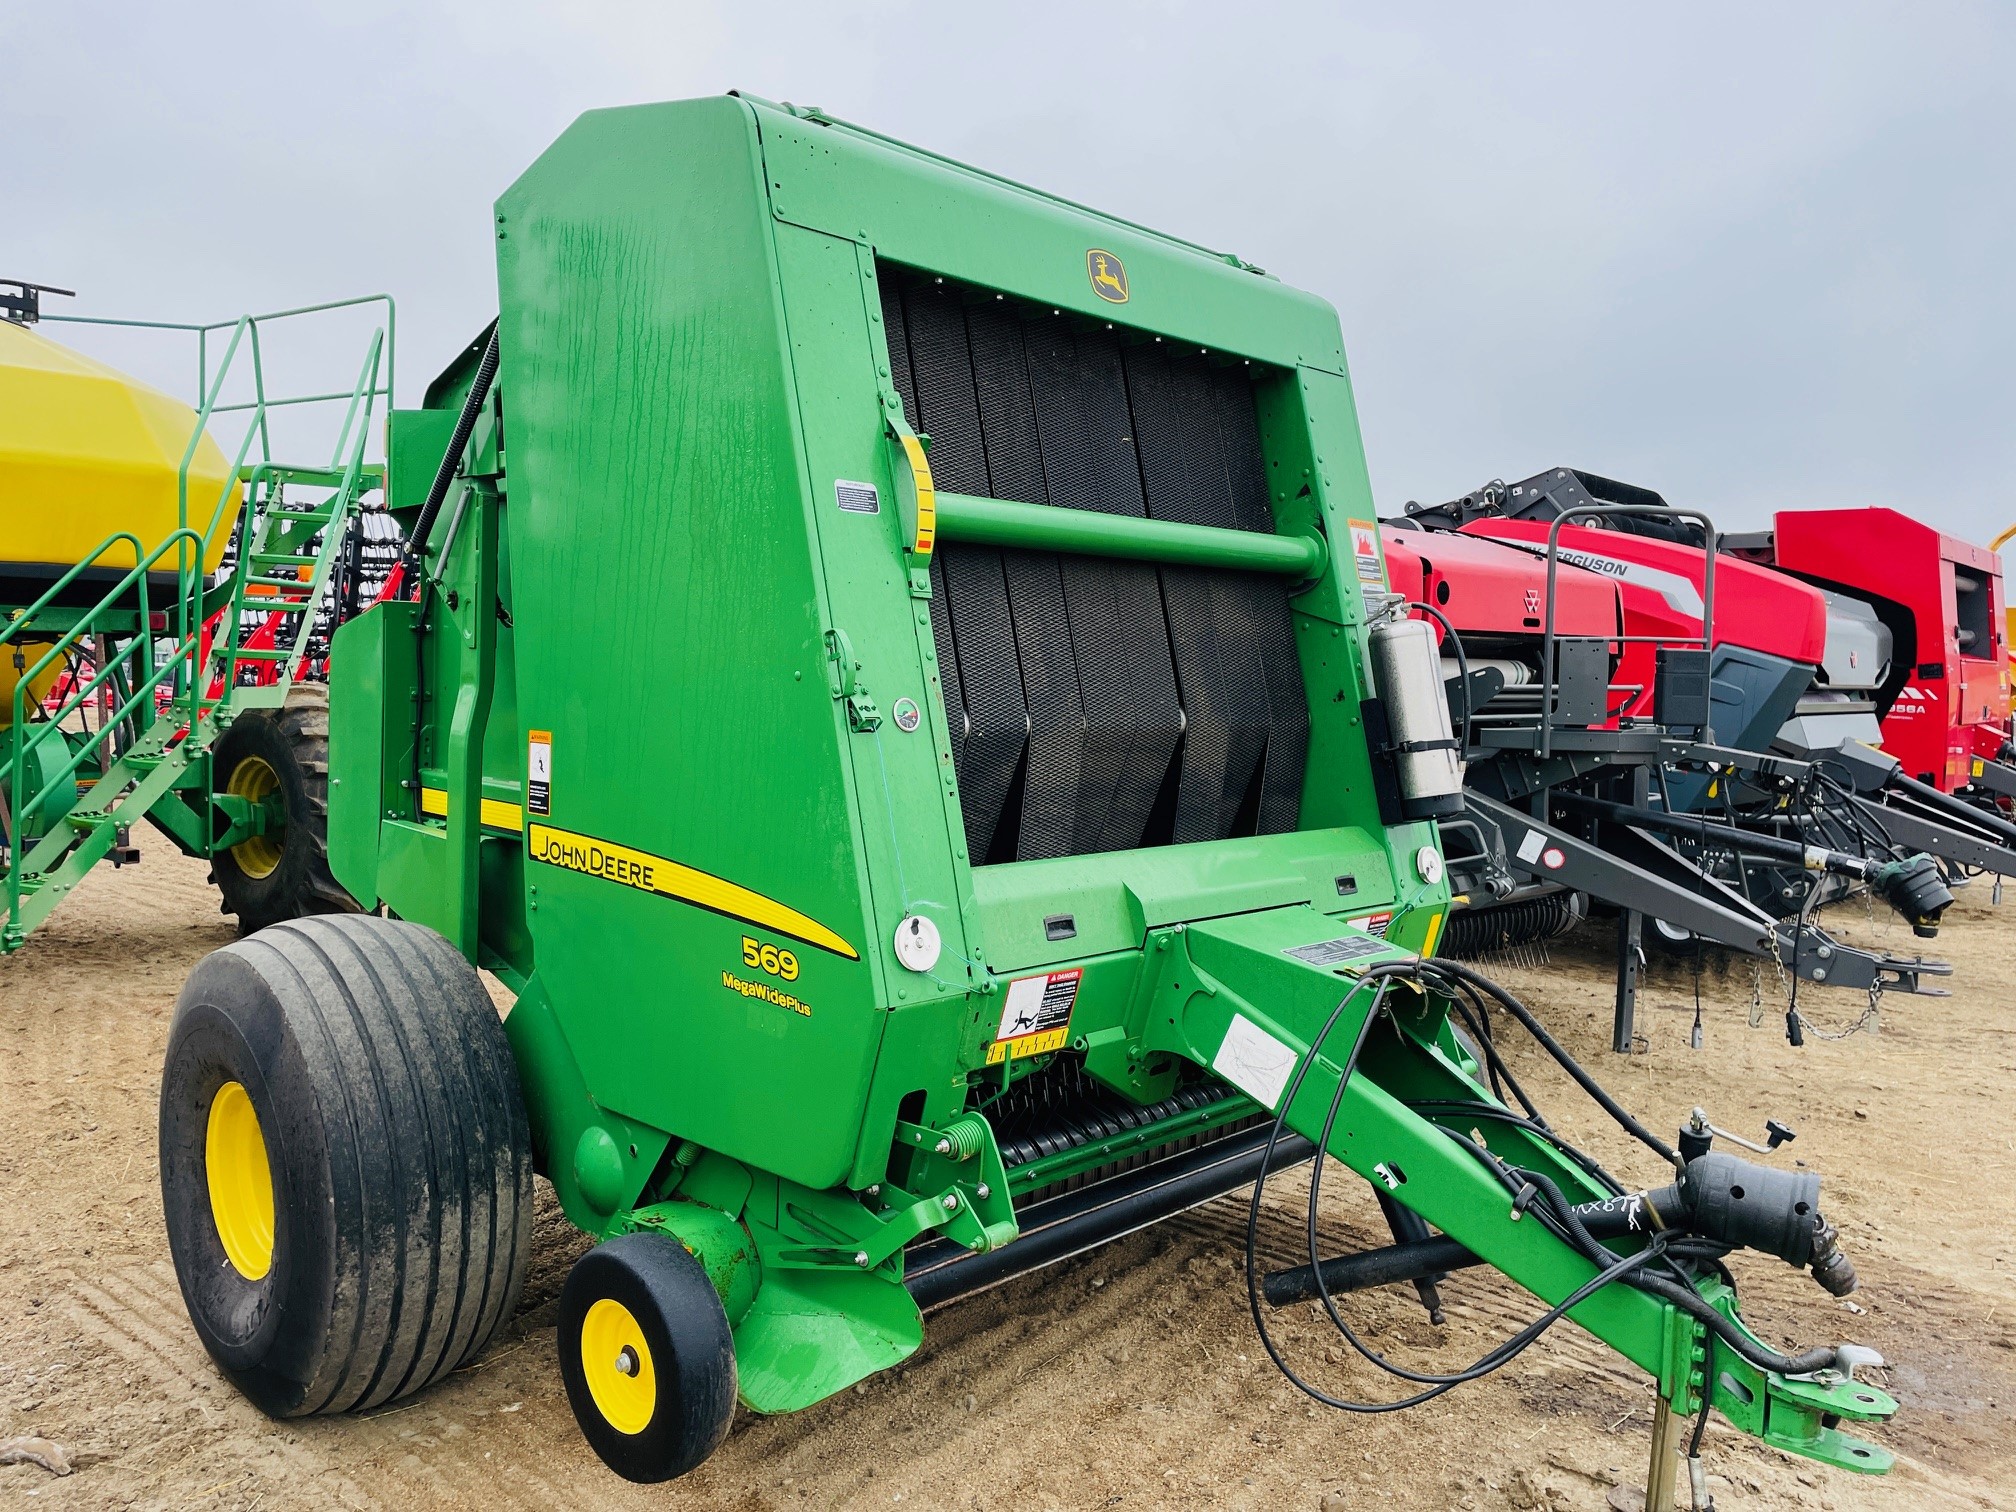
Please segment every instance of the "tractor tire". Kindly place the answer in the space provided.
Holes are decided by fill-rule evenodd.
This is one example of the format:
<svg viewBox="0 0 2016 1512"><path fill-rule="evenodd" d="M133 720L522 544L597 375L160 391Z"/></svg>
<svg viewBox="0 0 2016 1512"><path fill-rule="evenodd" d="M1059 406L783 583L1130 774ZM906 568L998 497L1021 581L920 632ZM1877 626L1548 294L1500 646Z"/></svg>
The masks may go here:
<svg viewBox="0 0 2016 1512"><path fill-rule="evenodd" d="M165 1060L159 1126L161 1181L170 1248L189 1317L209 1354L255 1406L278 1418L368 1409L413 1392L475 1359L515 1311L528 1261L533 1202L530 1134L512 1054L499 1017L475 970L439 934L403 921L348 914L282 923L211 953L195 967L178 1000Z"/></svg>
<svg viewBox="0 0 2016 1512"><path fill-rule="evenodd" d="M247 936L278 922L314 915L357 912L359 906L333 878L327 856L328 689L324 684L302 683L292 687L282 708L241 712L219 739L212 756L215 790L257 800L277 790L282 794L286 822L279 834L258 835L213 855L213 874L222 893L221 912L238 916L240 935Z"/></svg>
<svg viewBox="0 0 2016 1512"><path fill-rule="evenodd" d="M737 1400L737 1377L733 1337L721 1299L700 1263L668 1234L639 1230L596 1246L576 1261L561 1294L557 1333L560 1367L570 1405L589 1444L609 1468L634 1483L658 1483L685 1474L705 1460L727 1435Z"/></svg>

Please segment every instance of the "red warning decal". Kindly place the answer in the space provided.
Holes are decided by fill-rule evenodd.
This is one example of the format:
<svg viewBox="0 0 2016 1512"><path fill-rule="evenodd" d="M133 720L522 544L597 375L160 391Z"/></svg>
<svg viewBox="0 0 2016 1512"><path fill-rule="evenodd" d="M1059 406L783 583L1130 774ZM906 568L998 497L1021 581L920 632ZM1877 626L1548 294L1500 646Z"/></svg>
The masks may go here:
<svg viewBox="0 0 2016 1512"><path fill-rule="evenodd" d="M1385 580L1380 560L1376 524L1354 520L1349 522L1358 579L1362 582L1383 585Z"/></svg>

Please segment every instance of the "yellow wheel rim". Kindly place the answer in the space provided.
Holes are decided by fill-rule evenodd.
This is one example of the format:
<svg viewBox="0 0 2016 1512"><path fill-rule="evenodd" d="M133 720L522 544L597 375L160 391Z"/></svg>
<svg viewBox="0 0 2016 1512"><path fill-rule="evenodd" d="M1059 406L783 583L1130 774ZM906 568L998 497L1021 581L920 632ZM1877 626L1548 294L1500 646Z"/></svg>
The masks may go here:
<svg viewBox="0 0 2016 1512"><path fill-rule="evenodd" d="M256 756L248 756L240 761L231 773L225 790L228 794L256 802L263 801L280 787L279 775L267 760ZM275 836L264 834L250 837L230 847L233 860L245 875L256 880L270 876L279 866L282 856L281 848Z"/></svg>
<svg viewBox="0 0 2016 1512"><path fill-rule="evenodd" d="M269 1160L258 1117L247 1091L240 1082L229 1081L220 1088L211 1105L206 1134L206 1168L212 1215L219 1238L233 1267L247 1280L261 1280L271 1268L275 1228L275 1207Z"/></svg>
<svg viewBox="0 0 2016 1512"><path fill-rule="evenodd" d="M603 1297L590 1306L581 1328L581 1351L584 1376L597 1409L609 1424L623 1434L639 1434L649 1425L656 1407L655 1375L651 1354L638 1321L622 1303Z"/></svg>

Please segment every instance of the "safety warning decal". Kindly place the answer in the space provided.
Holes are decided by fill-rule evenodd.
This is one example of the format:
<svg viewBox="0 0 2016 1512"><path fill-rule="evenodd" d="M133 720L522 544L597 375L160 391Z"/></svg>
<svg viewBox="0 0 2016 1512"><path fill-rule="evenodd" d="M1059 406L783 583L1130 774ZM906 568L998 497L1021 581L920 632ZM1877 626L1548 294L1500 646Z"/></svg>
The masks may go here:
<svg viewBox="0 0 2016 1512"><path fill-rule="evenodd" d="M529 813L541 816L550 816L551 744L551 731L531 730L528 739L528 776L526 794L526 808Z"/></svg>
<svg viewBox="0 0 2016 1512"><path fill-rule="evenodd" d="M1082 968L1072 968L1014 980L1009 985L996 1039L988 1048L987 1063L993 1065L1008 1059L1060 1050L1067 1041L1069 1023L1082 977Z"/></svg>
<svg viewBox="0 0 2016 1512"><path fill-rule="evenodd" d="M1352 520L1349 524L1358 579L1362 582L1383 586L1385 581L1380 560L1376 526L1367 522Z"/></svg>

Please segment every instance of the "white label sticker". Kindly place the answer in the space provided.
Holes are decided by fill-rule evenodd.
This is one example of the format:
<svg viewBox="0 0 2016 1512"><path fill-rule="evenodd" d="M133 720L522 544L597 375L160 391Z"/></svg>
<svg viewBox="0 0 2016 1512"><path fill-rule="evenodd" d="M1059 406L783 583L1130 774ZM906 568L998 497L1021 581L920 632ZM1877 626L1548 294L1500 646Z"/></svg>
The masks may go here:
<svg viewBox="0 0 2016 1512"><path fill-rule="evenodd" d="M873 483L837 480L834 485L837 505L840 511L871 515L880 513L879 494Z"/></svg>
<svg viewBox="0 0 2016 1512"><path fill-rule="evenodd" d="M1516 851L1519 860L1530 865L1538 860L1545 844L1545 838L1542 833L1536 830L1530 830L1525 833Z"/></svg>
<svg viewBox="0 0 2016 1512"><path fill-rule="evenodd" d="M1294 1049L1242 1015L1235 1013L1211 1069L1269 1110L1274 1112L1298 1060Z"/></svg>
<svg viewBox="0 0 2016 1512"><path fill-rule="evenodd" d="M551 748L552 737L550 731L534 730L529 732L528 745L528 777L526 793L526 808L529 813L542 816L550 816Z"/></svg>

